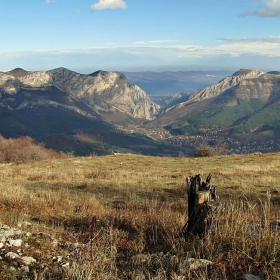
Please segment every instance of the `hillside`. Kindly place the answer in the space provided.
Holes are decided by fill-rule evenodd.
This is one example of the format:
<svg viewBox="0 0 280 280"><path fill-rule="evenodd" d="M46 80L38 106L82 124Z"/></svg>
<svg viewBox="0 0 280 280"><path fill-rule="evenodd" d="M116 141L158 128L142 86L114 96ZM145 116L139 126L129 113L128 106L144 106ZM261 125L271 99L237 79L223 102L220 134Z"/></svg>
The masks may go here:
<svg viewBox="0 0 280 280"><path fill-rule="evenodd" d="M0 229L1 247L0 278L5 279L145 279L188 279L201 280L226 279L230 280L241 279L242 275L251 273L264 279L277 279L280 274L279 265L280 248L279 239L279 191L279 152L275 154L198 158L155 157L136 155L124 155L59 159L21 164L0 164ZM202 173L204 181L209 172L220 199L220 207L217 214L218 223L214 223L204 236L183 238L179 233L187 219L186 176ZM210 262L209 266L196 269L186 264L191 261L205 259Z"/></svg>
<svg viewBox="0 0 280 280"><path fill-rule="evenodd" d="M149 126L159 126L164 127L173 134L188 135L195 135L205 133L212 133L219 132L222 137L232 137L241 141L245 141L252 138L262 141L269 139L273 140L279 137L279 129L280 113L279 109L280 93L280 76L278 72L267 73L256 70L249 70L243 69L223 79L217 84L205 88L190 95L186 101L176 104L155 120L150 123Z"/></svg>
<svg viewBox="0 0 280 280"><path fill-rule="evenodd" d="M148 137L142 134L134 132L127 133L120 130L114 126L102 120L88 117L77 113L74 111L61 108L40 106L39 108L25 109L16 112L6 109L0 109L0 117L2 121L0 128L0 133L7 138L10 137L15 138L28 135L37 140L37 142L42 143L48 148L52 148L58 151L63 151L69 153L73 153L76 155L87 155L94 154L98 155L111 154L116 152L129 153L137 153L155 155L177 155L181 149L159 143ZM187 153L190 153L190 148L186 147Z"/></svg>

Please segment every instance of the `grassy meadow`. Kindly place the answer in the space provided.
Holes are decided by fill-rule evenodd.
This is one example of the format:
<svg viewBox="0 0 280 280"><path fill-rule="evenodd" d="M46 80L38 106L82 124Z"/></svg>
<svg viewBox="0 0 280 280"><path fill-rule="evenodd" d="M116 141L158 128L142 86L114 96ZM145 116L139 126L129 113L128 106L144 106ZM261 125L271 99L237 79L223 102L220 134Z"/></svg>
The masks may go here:
<svg viewBox="0 0 280 280"><path fill-rule="evenodd" d="M278 232L270 229L270 223L280 218L280 186L280 154L234 155L230 156L197 158L173 157L155 157L127 154L122 154L109 156L73 157L18 164L12 163L0 164L0 223L15 227L25 222L31 223L28 229L33 235L24 237L30 246L22 249L25 254L34 257L37 261L27 274L10 270L10 263L0 260L0 279L166 279L231 279L241 279L242 274L249 273L268 279L280 279L280 240ZM216 186L220 201L220 210L218 214L218 223L209 229L204 237L194 237L183 238L178 234L188 218L185 177L201 173L205 181L208 174L212 173L212 184ZM207 269L187 270L183 275L180 269L180 263L189 257L202 258L212 261L213 265ZM52 258L56 256L66 257L71 254L68 266L54 265ZM259 227L250 231L250 225ZM268 191L274 189L273 193L268 196Z"/></svg>

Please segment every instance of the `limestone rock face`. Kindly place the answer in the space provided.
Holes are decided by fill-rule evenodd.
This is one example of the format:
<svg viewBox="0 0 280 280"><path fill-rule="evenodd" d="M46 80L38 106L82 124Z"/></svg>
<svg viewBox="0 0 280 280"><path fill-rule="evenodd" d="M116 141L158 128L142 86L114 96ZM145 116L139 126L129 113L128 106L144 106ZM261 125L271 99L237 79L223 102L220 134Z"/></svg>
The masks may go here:
<svg viewBox="0 0 280 280"><path fill-rule="evenodd" d="M215 97L229 89L238 85L243 85L245 86L249 84L252 80L260 77L267 73L257 70L249 70L241 69L241 70L235 73L231 76L226 77L223 79L217 84L207 87L200 91L196 92L190 96L187 102L189 103L211 98Z"/></svg>
<svg viewBox="0 0 280 280"><path fill-rule="evenodd" d="M46 87L51 85L51 77L47 72L41 71L37 71L39 72L34 72L24 76L18 78L22 87L27 88L39 88Z"/></svg>
<svg viewBox="0 0 280 280"><path fill-rule="evenodd" d="M98 71L89 75L81 75L63 68L59 68L48 72L52 77L52 83L64 91L68 92L94 107L98 110L108 110L114 112L115 110L119 110L132 116L138 118L153 119L158 112L160 106L154 103L152 103L144 91L134 84L128 82L127 78L122 73L116 72L112 72Z"/></svg>
<svg viewBox="0 0 280 280"><path fill-rule="evenodd" d="M0 72L0 94L11 97L28 90L29 96L31 91L40 91L40 102L44 99L44 90L46 93L50 92L50 88L55 87L58 91L66 93L73 99L82 103L93 110L97 113L104 112L121 112L135 118L141 118L149 120L153 119L158 113L160 106L152 102L148 97L144 91L137 86L128 82L127 78L122 73L116 72L108 72L100 71L87 75L83 75L64 68L58 68L50 71L44 71L28 72L22 69L17 69L7 72ZM20 108L28 106L25 98L25 103ZM48 103L47 98L45 98L46 103ZM35 97L33 95L33 104ZM5 102L2 101L2 107Z"/></svg>
<svg viewBox="0 0 280 280"><path fill-rule="evenodd" d="M0 72L0 87L2 90L4 92L8 94L15 94L17 93L20 86L20 84L18 80L14 77L10 75L8 75L4 73Z"/></svg>

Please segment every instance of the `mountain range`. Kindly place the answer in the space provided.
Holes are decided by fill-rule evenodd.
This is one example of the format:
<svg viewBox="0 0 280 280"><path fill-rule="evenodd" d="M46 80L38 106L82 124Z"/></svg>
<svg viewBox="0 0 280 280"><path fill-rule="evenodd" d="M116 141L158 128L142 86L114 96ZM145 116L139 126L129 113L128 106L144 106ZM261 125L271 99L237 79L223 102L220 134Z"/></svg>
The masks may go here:
<svg viewBox="0 0 280 280"><path fill-rule="evenodd" d="M62 97L63 93L68 96L68 100L64 99L60 104L57 99L52 102L57 102L62 106L67 106L67 108L75 110L80 109L80 114L84 114L95 118L99 115L111 121L110 117L113 112L114 116L112 119L119 118L126 118L129 116L136 118L153 119L158 112L159 106L151 102L144 91L137 86L129 82L123 74L118 72L110 72L100 71L87 75L83 75L64 68L60 68L48 71L43 71L29 72L19 68L8 72L0 72L0 84L2 95L2 104L6 104L7 106L16 110L24 107L26 103L23 102L22 98L32 95L33 91L41 91L41 94L36 94L32 102L49 102L51 98ZM43 99L47 96L43 94L53 90L58 91L61 93Z"/></svg>
<svg viewBox="0 0 280 280"><path fill-rule="evenodd" d="M218 132L222 138L231 137L237 140L241 143L253 138L257 138L263 141L279 138L280 106L280 72L275 71L266 73L258 70L241 69L232 75L223 78L215 84L206 87L190 94L188 88L182 93L178 93L170 98L167 98L159 105L151 101L148 95L138 86L130 82L123 73L98 71L88 75L80 74L64 68L59 68L48 71L39 71L31 72L18 68L7 72L0 72L0 115L1 119L0 134L6 137L14 137L29 135L51 147L59 150L72 151L80 155L84 155L92 153L102 154L117 151L135 152L162 155L173 155L181 151L189 154L192 148L189 144L175 146L171 146L155 135L155 131L167 132L166 137L201 135L209 133ZM150 138L152 130L154 136Z"/></svg>
<svg viewBox="0 0 280 280"><path fill-rule="evenodd" d="M249 138L251 142L273 140L278 139L280 131L280 72L276 71L266 73L262 71L256 70L241 69L232 75L226 77L216 84L195 92L182 100L182 96L178 98L178 102L173 98L173 106L166 109L165 113L160 116L149 124L150 127L159 126L169 130L172 135L200 135L210 133L218 133L224 137L231 137L245 143Z"/></svg>
<svg viewBox="0 0 280 280"><path fill-rule="evenodd" d="M143 90L128 81L122 73L98 71L88 75L83 75L64 68L60 68L48 71L41 71L31 72L18 68L11 71L0 73L0 115L1 119L0 132L4 137L16 137L28 135L52 148L82 155L93 153L101 154L111 152L119 149L136 152L145 152L143 146L151 145L157 151L157 145L150 139L141 135L124 133L115 127L115 123L127 123L153 119L158 114L160 106L152 102Z"/></svg>

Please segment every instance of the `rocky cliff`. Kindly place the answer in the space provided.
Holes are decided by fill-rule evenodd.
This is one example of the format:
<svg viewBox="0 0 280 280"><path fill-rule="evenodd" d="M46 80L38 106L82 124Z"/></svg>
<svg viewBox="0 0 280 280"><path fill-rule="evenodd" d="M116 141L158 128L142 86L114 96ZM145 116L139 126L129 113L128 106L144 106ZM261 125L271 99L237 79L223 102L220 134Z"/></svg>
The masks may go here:
<svg viewBox="0 0 280 280"><path fill-rule="evenodd" d="M75 108L74 103L78 106L78 102L82 103L100 115L108 113L120 113L132 117L150 120L154 118L158 112L160 106L150 101L146 93L137 86L128 82L127 78L122 74L118 72L108 72L100 71L87 75L83 75L64 68L60 68L48 71L43 71L29 72L18 68L8 72L0 72L0 90L1 94L0 103L1 107L7 106L7 100L11 109L20 109L28 105L28 100L24 98L25 104L21 103L18 95L24 92L33 95L33 104L36 100L35 90L37 92L38 102L53 102L53 100L48 100L47 96L50 89L56 88L56 91L66 93L67 99L65 95L64 101L60 100L62 106L68 105L63 102L71 100L72 110L80 110L80 108ZM12 107L12 100L15 101Z"/></svg>
<svg viewBox="0 0 280 280"><path fill-rule="evenodd" d="M238 85L244 85L248 84L248 80L256 79L265 74L266 73L258 70L250 70L242 69L235 73L231 76L226 77L219 82L220 83L205 88L201 90L196 92L190 96L187 102L189 103L199 101L206 99L215 97L219 95L229 89L234 87Z"/></svg>

